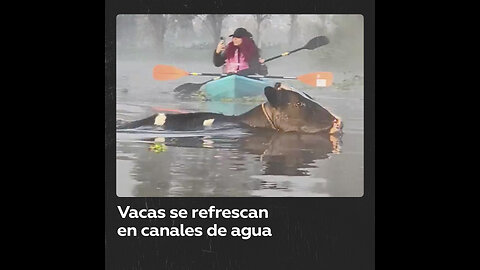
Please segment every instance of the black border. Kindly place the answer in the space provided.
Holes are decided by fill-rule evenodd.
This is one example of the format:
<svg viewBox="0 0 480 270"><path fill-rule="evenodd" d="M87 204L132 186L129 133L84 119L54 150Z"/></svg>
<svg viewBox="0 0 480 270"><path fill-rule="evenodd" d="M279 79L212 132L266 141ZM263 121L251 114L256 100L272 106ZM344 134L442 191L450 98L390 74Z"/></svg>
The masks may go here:
<svg viewBox="0 0 480 270"><path fill-rule="evenodd" d="M375 157L375 1L350 1L340 0L304 2L300 3L282 1L259 1L252 6L243 1L234 3L223 1L202 2L186 1L130 1L106 0L105 5L105 269L312 269L375 269ZM116 196L115 143L115 69L115 36L116 14L154 14L174 13L179 14L222 13L241 14L257 13L280 14L362 14L364 18L365 33L364 40L365 123L364 196L359 198L179 198L124 198ZM271 215L270 219L258 222L232 221L224 220L217 222L224 226L235 226L246 225L271 227L275 237L247 240L227 238L121 238L116 235L116 228L127 224L118 216L117 205L124 206L158 208L184 208L188 209L214 205L219 208L268 208ZM185 220L185 224L201 226L203 221ZM139 220L138 225L156 225L147 220ZM212 225L210 220L204 225Z"/></svg>

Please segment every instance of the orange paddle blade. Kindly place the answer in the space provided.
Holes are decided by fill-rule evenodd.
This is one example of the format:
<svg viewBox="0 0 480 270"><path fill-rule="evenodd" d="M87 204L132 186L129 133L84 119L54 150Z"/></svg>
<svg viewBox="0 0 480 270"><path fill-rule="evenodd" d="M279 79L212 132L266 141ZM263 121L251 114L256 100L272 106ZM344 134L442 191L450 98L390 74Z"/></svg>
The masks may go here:
<svg viewBox="0 0 480 270"><path fill-rule="evenodd" d="M154 79L159 80L172 80L180 78L189 75L189 73L185 71L173 66L163 65L156 65L153 69L153 75Z"/></svg>
<svg viewBox="0 0 480 270"><path fill-rule="evenodd" d="M311 73L302 75L297 77L298 80L306 84L316 87L330 87L333 81L333 74L330 72L314 72L316 73Z"/></svg>

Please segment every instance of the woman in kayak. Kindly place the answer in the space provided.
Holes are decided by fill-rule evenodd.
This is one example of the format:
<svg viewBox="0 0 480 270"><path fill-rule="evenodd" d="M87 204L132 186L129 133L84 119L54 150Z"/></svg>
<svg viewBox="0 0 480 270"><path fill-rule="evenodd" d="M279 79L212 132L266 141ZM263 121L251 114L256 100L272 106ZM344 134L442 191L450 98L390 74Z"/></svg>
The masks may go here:
<svg viewBox="0 0 480 270"><path fill-rule="evenodd" d="M220 41L214 53L213 61L215 66L219 67L223 65L223 72L228 74L249 75L257 74L264 75L268 75L267 65L263 64L264 59L260 58L259 50L252 38L252 34L244 28L237 28L231 36L233 40L225 46L224 41Z"/></svg>

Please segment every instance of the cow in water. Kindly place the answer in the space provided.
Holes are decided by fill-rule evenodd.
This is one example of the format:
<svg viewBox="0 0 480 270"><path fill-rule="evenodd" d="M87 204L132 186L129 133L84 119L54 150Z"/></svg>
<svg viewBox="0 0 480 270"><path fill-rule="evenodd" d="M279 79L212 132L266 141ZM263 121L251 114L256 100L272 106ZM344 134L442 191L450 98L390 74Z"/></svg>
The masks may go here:
<svg viewBox="0 0 480 270"><path fill-rule="evenodd" d="M343 125L342 120L327 110L305 93L293 89L277 82L274 87L267 86L264 90L267 101L245 113L237 116L235 115L230 116L217 113L204 112L177 114L167 114L161 113L155 114L147 118L127 123L120 124L116 129L129 129L144 126L150 126L154 125L159 126L167 130L198 130L210 126L218 126L227 123L232 123L244 127L258 129L271 129L283 132L318 133L336 134L341 133Z"/></svg>

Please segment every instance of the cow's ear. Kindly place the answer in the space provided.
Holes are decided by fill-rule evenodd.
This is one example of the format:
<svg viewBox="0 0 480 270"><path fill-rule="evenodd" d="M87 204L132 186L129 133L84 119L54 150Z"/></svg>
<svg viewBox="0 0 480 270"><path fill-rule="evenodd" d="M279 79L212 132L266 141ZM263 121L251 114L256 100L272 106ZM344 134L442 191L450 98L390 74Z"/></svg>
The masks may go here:
<svg viewBox="0 0 480 270"><path fill-rule="evenodd" d="M271 106L276 107L278 107L281 103L282 97L281 93L285 91L275 89L275 88L268 86L264 88L264 93L267 99Z"/></svg>

